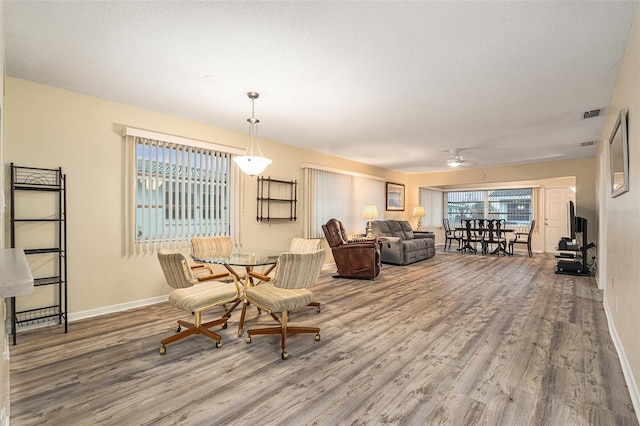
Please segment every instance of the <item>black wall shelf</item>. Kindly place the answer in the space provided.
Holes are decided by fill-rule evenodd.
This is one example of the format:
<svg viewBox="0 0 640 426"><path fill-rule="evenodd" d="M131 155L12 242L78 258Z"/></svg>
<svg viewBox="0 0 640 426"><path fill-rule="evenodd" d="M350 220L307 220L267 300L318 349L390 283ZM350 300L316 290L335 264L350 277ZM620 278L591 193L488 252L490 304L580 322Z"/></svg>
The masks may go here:
<svg viewBox="0 0 640 426"><path fill-rule="evenodd" d="M258 177L257 182L258 186L257 191L257 221L296 221L297 197L297 180L288 181L273 179L270 177Z"/></svg>

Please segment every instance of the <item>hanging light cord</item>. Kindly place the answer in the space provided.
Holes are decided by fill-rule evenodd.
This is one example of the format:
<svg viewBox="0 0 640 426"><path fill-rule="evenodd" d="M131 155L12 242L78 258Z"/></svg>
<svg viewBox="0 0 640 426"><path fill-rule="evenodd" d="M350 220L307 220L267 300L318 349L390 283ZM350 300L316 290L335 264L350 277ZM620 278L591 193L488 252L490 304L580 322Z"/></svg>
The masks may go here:
<svg viewBox="0 0 640 426"><path fill-rule="evenodd" d="M252 107L251 118L247 119L250 124L250 141L246 154L247 155L253 156L254 144L254 139L260 157L264 156L263 155L260 148L258 137L257 124L259 123L259 119L255 119L255 100L258 96L258 94L253 92L249 92L248 95L252 101Z"/></svg>

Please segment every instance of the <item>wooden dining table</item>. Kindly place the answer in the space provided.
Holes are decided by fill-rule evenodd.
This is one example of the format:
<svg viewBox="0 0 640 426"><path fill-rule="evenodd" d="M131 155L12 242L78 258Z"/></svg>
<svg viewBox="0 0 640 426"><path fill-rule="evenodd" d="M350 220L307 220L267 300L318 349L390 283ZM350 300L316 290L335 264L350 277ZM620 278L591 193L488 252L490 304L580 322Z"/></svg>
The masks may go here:
<svg viewBox="0 0 640 426"><path fill-rule="evenodd" d="M474 227L469 228L463 227L455 227L456 232L460 231L463 235L463 242L468 228L472 232L477 233L482 232L483 234L487 234L490 232L489 228L483 227L484 228ZM507 250L507 246L506 241L495 241L498 245L495 250L490 253L495 254L500 251L508 255L512 255ZM460 252L467 250L474 252L477 252L477 249L471 245L469 241L465 241L464 245L460 248L456 250ZM507 228L500 228L500 230L493 229L491 232L500 236L506 233L511 233L515 232L515 229ZM479 235L478 238L482 238Z"/></svg>

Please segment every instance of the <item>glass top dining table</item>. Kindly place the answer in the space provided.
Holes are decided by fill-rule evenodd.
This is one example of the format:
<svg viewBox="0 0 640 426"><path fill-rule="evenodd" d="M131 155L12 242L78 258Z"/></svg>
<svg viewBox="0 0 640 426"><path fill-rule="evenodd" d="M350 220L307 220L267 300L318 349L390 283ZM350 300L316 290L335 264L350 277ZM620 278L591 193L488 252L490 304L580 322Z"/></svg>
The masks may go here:
<svg viewBox="0 0 640 426"><path fill-rule="evenodd" d="M192 258L197 262L223 265L229 266L252 267L259 266L272 265L276 263L281 252L280 250L264 249L241 248L232 250L228 257L220 257L218 253L204 251L192 254Z"/></svg>
<svg viewBox="0 0 640 426"><path fill-rule="evenodd" d="M241 283L245 289L258 284L264 280L269 280L266 277L275 267L282 251L270 249L237 248L232 250L227 257L221 257L219 252L210 252L202 251L191 255L196 262L222 265ZM229 316L233 310L243 301L243 298L239 298L224 314ZM258 266L263 266L263 270L255 276L259 281L254 283L254 277L252 276L253 268ZM241 319L238 331L238 336L242 335L242 325L245 320ZM233 268L245 268L246 273L242 275ZM244 301L242 317L243 318L247 303Z"/></svg>
<svg viewBox="0 0 640 426"><path fill-rule="evenodd" d="M245 287L253 284L253 279L250 274L255 266L266 266L269 268L263 269L262 274L268 275L275 267L281 252L283 251L270 249L236 248L231 251L227 257L221 256L219 252L211 252L203 251L196 253L192 253L191 256L196 262L205 263L210 263L223 266L241 282ZM244 267L246 271L244 277L232 267Z"/></svg>

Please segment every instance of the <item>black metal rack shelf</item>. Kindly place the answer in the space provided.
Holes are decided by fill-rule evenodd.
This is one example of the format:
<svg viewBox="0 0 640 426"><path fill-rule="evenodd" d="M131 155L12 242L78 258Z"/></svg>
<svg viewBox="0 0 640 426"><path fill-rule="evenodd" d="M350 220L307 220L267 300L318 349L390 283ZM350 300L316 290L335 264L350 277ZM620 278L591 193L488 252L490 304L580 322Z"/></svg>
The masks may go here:
<svg viewBox="0 0 640 426"><path fill-rule="evenodd" d="M12 248L23 248L25 255L40 255L51 256L54 271L46 276L34 277L34 287L56 286L54 305L18 310L16 297L11 298L11 330L14 346L17 342L17 331L18 327L57 320L58 324L64 324L64 333L68 332L67 309L67 266L66 247L67 239L66 216L66 176L62 172L62 168L52 169L16 166L11 162L11 173L10 188L11 202L10 231ZM22 201L18 194L23 191L55 192L55 214L40 218L33 217L33 212L25 216L25 211L17 212ZM26 238L21 233L29 229L30 223L37 227L47 226L54 227L52 234L53 241L29 241L27 245L32 248L25 248L27 241L19 241ZM51 198L47 197L43 202L51 202ZM39 232L38 235L49 235L45 232ZM42 244L38 249L31 246ZM16 225L20 223L24 223L20 227Z"/></svg>
<svg viewBox="0 0 640 426"><path fill-rule="evenodd" d="M288 181L262 177L258 177L257 181L258 185L257 196L257 221L267 221L280 220L295 221L297 218L296 214L297 206L297 180Z"/></svg>

